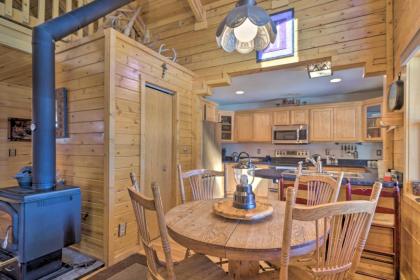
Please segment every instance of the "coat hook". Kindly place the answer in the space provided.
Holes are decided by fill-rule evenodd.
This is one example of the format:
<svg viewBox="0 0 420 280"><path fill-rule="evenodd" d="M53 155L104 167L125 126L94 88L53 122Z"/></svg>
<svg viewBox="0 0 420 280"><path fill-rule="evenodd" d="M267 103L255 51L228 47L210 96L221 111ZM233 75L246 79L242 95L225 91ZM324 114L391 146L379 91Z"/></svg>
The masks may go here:
<svg viewBox="0 0 420 280"><path fill-rule="evenodd" d="M168 68L166 63L163 63L162 66L162 79L164 79L166 75Z"/></svg>

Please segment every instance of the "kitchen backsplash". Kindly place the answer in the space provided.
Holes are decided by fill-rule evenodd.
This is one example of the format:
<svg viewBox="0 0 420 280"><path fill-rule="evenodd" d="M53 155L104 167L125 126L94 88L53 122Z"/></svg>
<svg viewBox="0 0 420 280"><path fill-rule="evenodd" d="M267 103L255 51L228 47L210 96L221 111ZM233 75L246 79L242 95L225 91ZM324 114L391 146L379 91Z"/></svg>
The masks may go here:
<svg viewBox="0 0 420 280"><path fill-rule="evenodd" d="M248 152L251 156L258 157L267 155L271 156L275 156L275 150L308 150L310 154L318 154L325 158L328 151L330 156L334 156L338 159L352 159L354 158L352 154L348 154L341 150L342 144L328 143L316 143L305 145L275 145L267 143L222 143L222 148L226 149L226 155L228 156L235 152ZM383 148L382 143L365 143L359 144L351 143L347 143L343 145L357 145L358 159L371 160L378 160L382 159L382 150Z"/></svg>

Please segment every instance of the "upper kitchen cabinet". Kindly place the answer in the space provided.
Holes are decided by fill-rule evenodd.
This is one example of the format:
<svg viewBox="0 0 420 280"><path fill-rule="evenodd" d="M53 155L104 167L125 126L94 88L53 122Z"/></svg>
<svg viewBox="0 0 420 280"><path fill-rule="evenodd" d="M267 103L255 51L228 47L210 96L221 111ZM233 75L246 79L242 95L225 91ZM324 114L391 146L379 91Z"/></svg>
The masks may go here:
<svg viewBox="0 0 420 280"><path fill-rule="evenodd" d="M303 109L298 109L296 110L291 110L290 113L290 124L294 125L305 124L309 124L309 110Z"/></svg>
<svg viewBox="0 0 420 280"><path fill-rule="evenodd" d="M368 141L382 141L381 129L376 122L381 118L382 114L382 104L380 100L376 101L378 102L366 104L363 107L363 140Z"/></svg>
<svg viewBox="0 0 420 280"><path fill-rule="evenodd" d="M234 121L234 112L224 111L219 111L219 121L221 124L221 141L224 142L233 142L234 140L234 126L235 128Z"/></svg>
<svg viewBox="0 0 420 280"><path fill-rule="evenodd" d="M334 107L333 132L333 137L334 141L360 141L361 121L361 106L351 106L341 107Z"/></svg>
<svg viewBox="0 0 420 280"><path fill-rule="evenodd" d="M272 140L272 116L271 112L257 112L253 113L253 140L256 142L271 142Z"/></svg>
<svg viewBox="0 0 420 280"><path fill-rule="evenodd" d="M239 142L249 142L253 141L253 113L251 112L239 112L235 114L235 140Z"/></svg>
<svg viewBox="0 0 420 280"><path fill-rule="evenodd" d="M273 124L276 125L289 125L290 123L290 111L288 110L280 110L282 111L277 111L273 112Z"/></svg>
<svg viewBox="0 0 420 280"><path fill-rule="evenodd" d="M334 136L333 131L333 118L334 108L317 108L311 110L310 116L310 121L311 125L310 130L310 141L314 142L321 141L332 141Z"/></svg>

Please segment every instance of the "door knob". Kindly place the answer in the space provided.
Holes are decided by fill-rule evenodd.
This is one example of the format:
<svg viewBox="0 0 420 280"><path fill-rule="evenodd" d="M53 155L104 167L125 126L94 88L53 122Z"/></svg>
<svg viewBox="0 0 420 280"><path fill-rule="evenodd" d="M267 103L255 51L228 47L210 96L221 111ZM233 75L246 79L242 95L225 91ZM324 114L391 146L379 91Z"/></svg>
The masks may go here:
<svg viewBox="0 0 420 280"><path fill-rule="evenodd" d="M165 172L167 171L167 167L165 164L162 168L162 171Z"/></svg>

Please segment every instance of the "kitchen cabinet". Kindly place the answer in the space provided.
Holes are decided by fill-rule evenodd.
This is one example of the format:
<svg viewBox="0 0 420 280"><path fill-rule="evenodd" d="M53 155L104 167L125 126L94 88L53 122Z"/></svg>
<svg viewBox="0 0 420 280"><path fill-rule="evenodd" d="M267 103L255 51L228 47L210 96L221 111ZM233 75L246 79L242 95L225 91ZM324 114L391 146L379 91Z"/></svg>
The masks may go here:
<svg viewBox="0 0 420 280"><path fill-rule="evenodd" d="M382 108L381 103L377 103L373 104L368 104L363 106L363 140L368 141L382 141L381 129L378 125L377 123L378 119L380 119L382 115Z"/></svg>
<svg viewBox="0 0 420 280"><path fill-rule="evenodd" d="M314 142L319 141L333 141L333 115L334 111L333 108L317 108L311 110L310 125L311 125L310 130L310 141Z"/></svg>
<svg viewBox="0 0 420 280"><path fill-rule="evenodd" d="M317 105L312 105L296 107L264 109L252 111L245 111L235 112L235 134L238 138L234 141L243 142L272 142L272 125L292 125L307 124L309 128L309 137L310 142L349 142L372 141L381 141L380 128L376 127L377 120L380 116L382 98L372 99L363 102L352 102Z"/></svg>
<svg viewBox="0 0 420 280"><path fill-rule="evenodd" d="M291 110L290 113L290 124L292 125L309 124L309 110L303 109L304 110L299 109L297 110Z"/></svg>
<svg viewBox="0 0 420 280"><path fill-rule="evenodd" d="M282 110L280 111L275 111L273 114L273 120L274 118L273 124L276 125L289 125L290 123L290 111L288 110Z"/></svg>
<svg viewBox="0 0 420 280"><path fill-rule="evenodd" d="M224 142L230 142L234 141L234 112L223 111L219 111L219 121L221 124L221 141Z"/></svg>
<svg viewBox="0 0 420 280"><path fill-rule="evenodd" d="M333 134L333 141L360 141L361 121L361 106L347 106L345 107L334 107Z"/></svg>
<svg viewBox="0 0 420 280"><path fill-rule="evenodd" d="M241 112L235 114L235 132L236 130L235 140L239 142L252 142L253 140L253 113L251 112Z"/></svg>
<svg viewBox="0 0 420 280"><path fill-rule="evenodd" d="M253 141L258 142L271 142L272 140L272 116L271 112L257 112L253 113Z"/></svg>

